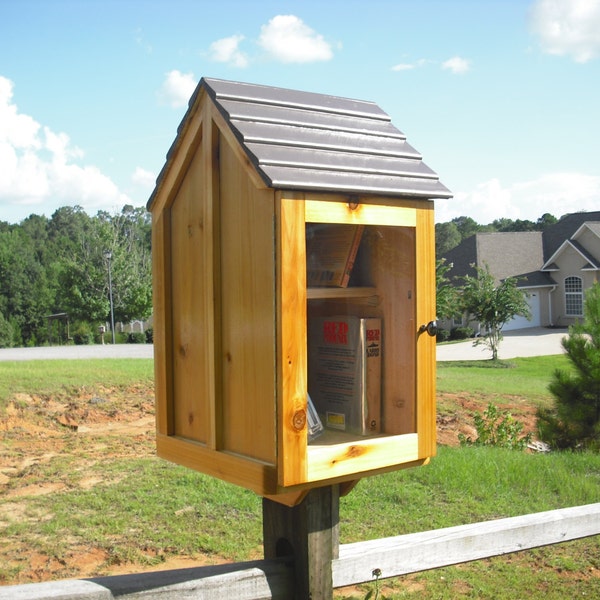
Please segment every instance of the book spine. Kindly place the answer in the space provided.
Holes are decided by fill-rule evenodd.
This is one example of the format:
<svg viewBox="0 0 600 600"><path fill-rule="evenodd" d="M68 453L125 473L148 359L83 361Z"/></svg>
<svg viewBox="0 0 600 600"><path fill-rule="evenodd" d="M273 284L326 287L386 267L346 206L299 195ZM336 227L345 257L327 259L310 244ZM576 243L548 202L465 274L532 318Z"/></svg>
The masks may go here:
<svg viewBox="0 0 600 600"><path fill-rule="evenodd" d="M357 225L355 231L351 246L349 250L345 266L340 284L340 287L346 288L348 286L360 244L364 229L364 225Z"/></svg>
<svg viewBox="0 0 600 600"><path fill-rule="evenodd" d="M362 381L362 396L361 401L363 409L362 430L363 435L373 434L381 432L381 372L382 350L382 335L381 319L374 318L361 319L361 354L363 363L361 371Z"/></svg>

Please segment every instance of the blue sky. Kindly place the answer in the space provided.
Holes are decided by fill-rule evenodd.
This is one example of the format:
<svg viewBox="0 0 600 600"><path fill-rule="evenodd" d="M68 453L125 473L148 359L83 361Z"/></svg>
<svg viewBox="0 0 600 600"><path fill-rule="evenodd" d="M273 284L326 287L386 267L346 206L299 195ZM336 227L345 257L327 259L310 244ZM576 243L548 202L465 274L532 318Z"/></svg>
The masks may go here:
<svg viewBox="0 0 600 600"><path fill-rule="evenodd" d="M547 211L558 217L569 212L600 209L600 0L342 0L270 1L0 0L0 220L18 222L33 213L50 217L57 207L79 204L91 215L100 210L117 212L126 204L145 206L194 87L203 76L270 85L374 101L386 111L454 195L453 199L436 201L436 219L439 223L464 214L483 224L502 217L535 220Z"/></svg>

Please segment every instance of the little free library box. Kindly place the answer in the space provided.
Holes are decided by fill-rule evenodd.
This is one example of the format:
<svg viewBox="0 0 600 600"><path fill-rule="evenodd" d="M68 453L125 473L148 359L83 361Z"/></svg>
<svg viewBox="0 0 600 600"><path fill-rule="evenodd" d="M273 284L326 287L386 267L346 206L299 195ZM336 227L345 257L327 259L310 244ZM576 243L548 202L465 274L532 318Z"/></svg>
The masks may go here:
<svg viewBox="0 0 600 600"><path fill-rule="evenodd" d="M296 505L310 488L355 481L369 475L425 463L435 452L435 301L434 198L450 198L450 192L380 108L372 102L213 79L202 79L193 95L148 204L153 220L154 339L158 454L167 459L242 486L287 505Z"/></svg>

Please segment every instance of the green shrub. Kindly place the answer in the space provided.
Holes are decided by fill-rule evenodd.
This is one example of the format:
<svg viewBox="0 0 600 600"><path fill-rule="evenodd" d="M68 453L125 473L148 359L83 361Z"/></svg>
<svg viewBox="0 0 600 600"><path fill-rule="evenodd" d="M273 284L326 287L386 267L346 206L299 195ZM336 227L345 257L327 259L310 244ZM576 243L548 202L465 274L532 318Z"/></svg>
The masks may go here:
<svg viewBox="0 0 600 600"><path fill-rule="evenodd" d="M149 328L145 330L146 343L152 344L153 342L153 328Z"/></svg>
<svg viewBox="0 0 600 600"><path fill-rule="evenodd" d="M73 340L76 345L89 345L94 343L94 332L90 324L84 322L80 322L75 325L72 331L72 336Z"/></svg>
<svg viewBox="0 0 600 600"><path fill-rule="evenodd" d="M450 336L450 331L449 331L445 329L438 329L438 331L436 337L436 342L439 343L444 342L449 340Z"/></svg>
<svg viewBox="0 0 600 600"><path fill-rule="evenodd" d="M142 344L146 343L146 337L144 333L140 332L129 332L126 339L126 343L131 344Z"/></svg>
<svg viewBox="0 0 600 600"><path fill-rule="evenodd" d="M491 402L482 415L478 412L474 417L474 423L478 436L475 440L460 433L458 435L461 446L494 446L517 450L525 450L531 441L531 432L521 437L524 426L523 423L513 418L509 411L501 411Z"/></svg>
<svg viewBox="0 0 600 600"><path fill-rule="evenodd" d="M473 328L465 326L456 327L451 330L450 335L450 340L462 340L471 338L474 334Z"/></svg>

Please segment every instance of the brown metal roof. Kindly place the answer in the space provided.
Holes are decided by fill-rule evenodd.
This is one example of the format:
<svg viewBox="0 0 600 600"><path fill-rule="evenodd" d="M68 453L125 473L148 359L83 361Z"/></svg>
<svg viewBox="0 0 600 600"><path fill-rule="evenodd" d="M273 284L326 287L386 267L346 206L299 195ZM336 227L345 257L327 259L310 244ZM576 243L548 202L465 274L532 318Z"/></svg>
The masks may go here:
<svg viewBox="0 0 600 600"><path fill-rule="evenodd" d="M190 110L202 88L206 91L223 116L267 186L278 189L284 189L365 193L427 199L452 197L451 193L439 180L438 175L424 163L421 156L406 140L406 136L393 125L389 116L373 102L364 101L266 86L203 78L190 101ZM163 173L169 164L170 152Z"/></svg>

